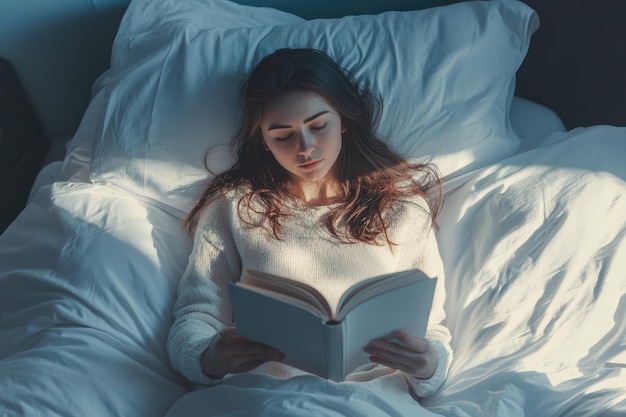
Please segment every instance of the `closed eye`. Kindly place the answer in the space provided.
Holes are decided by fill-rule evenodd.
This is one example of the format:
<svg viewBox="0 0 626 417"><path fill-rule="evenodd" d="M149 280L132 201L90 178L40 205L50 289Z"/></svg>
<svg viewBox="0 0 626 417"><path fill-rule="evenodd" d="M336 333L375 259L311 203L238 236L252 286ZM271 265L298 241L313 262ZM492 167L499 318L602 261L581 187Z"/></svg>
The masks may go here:
<svg viewBox="0 0 626 417"><path fill-rule="evenodd" d="M286 141L292 138L293 137L293 133L291 133L285 136L281 136L275 137L275 140L279 142ZM315 126L310 126L309 128L314 131L320 131L327 127L328 123L329 122L326 122L321 125Z"/></svg>
<svg viewBox="0 0 626 417"><path fill-rule="evenodd" d="M275 140L280 142L282 141L286 141L290 139L293 135L294 134L289 134L289 135L282 137L278 137L274 138L277 139Z"/></svg>
<svg viewBox="0 0 626 417"><path fill-rule="evenodd" d="M314 130L318 131L324 129L327 125L329 123L324 123L323 125L317 126L312 126L311 129Z"/></svg>

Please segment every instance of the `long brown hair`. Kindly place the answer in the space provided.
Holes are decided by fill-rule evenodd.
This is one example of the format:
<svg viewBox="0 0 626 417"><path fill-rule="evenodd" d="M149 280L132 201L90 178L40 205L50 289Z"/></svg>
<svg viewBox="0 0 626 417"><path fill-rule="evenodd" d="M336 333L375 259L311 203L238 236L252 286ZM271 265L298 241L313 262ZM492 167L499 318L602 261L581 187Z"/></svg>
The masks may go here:
<svg viewBox="0 0 626 417"><path fill-rule="evenodd" d="M429 206L432 226L436 228L436 219L443 201L440 179L432 165L412 164L390 149L375 133L382 111L382 101L367 88L359 85L353 77L326 54L316 49L279 49L261 60L243 83L240 94L242 117L239 130L232 143L237 155L236 163L228 170L218 175L207 187L183 222L183 226L192 234L196 226L198 217L203 208L227 191L243 186L250 190L239 200L239 216L244 222L268 229L279 240L283 219L292 214L285 204L286 199L294 198L288 190L289 178L287 171L279 165L270 152L264 150L260 126L265 105L271 99L289 92L302 91L314 93L325 99L340 114L344 129L341 151L333 169L334 179L341 196L339 203L334 205L323 222L330 233L349 242L390 243L383 214L395 201L417 195L424 197ZM260 201L261 210L252 209L253 201ZM253 222L250 209L263 220Z"/></svg>

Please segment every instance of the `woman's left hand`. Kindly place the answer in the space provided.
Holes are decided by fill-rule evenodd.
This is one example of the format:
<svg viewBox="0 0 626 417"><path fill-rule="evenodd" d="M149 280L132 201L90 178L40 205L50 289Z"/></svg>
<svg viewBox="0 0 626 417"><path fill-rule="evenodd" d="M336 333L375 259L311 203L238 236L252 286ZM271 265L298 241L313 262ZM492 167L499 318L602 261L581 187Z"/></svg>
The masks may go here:
<svg viewBox="0 0 626 417"><path fill-rule="evenodd" d="M370 356L370 361L395 369L402 371L414 377L421 379L428 379L434 374L437 368L439 360L437 352L428 340L415 337L401 330L393 331L394 339L390 340L376 339L371 341L364 349Z"/></svg>

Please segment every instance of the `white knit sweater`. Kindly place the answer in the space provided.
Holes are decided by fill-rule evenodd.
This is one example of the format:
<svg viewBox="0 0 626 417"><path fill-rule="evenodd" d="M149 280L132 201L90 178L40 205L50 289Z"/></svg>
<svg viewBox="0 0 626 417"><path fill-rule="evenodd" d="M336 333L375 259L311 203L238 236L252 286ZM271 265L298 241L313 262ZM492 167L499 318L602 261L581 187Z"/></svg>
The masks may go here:
<svg viewBox="0 0 626 417"><path fill-rule="evenodd" d="M425 203L421 198L397 203L386 215L391 239L395 246L343 242L332 236L319 222L329 212L329 207L309 207L296 203L289 205L294 215L284 220L281 240L276 240L263 228L249 226L238 216L238 203L243 191L237 190L228 193L205 208L200 217L188 266L179 284L178 298L174 308L174 323L170 331L167 348L173 367L191 381L202 384L215 384L216 380L208 378L201 370L200 356L220 330L233 323L227 287L227 283L239 280L244 270L254 269L302 281L318 289L334 307L343 292L358 281L377 275L414 268L420 269L430 276L439 277L426 336L439 353L439 367L429 380L419 380L380 365L368 364L356 370L346 378L350 381L367 381L383 376L401 378L416 395L423 397L435 392L444 381L451 358L450 333L442 323L445 317L444 306L445 296L443 267ZM283 378L300 375L302 371L278 362L269 362L251 371Z"/></svg>

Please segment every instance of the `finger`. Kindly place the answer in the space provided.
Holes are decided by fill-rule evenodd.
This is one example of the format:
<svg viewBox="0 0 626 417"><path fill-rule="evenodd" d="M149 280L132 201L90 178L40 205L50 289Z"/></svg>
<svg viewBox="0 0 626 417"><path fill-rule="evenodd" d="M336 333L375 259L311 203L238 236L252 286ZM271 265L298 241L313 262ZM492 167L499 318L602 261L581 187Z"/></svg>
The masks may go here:
<svg viewBox="0 0 626 417"><path fill-rule="evenodd" d="M372 356L369 358L371 362L377 363L381 365L383 365L389 368L404 371L400 365L393 361L383 357L377 356Z"/></svg>
<svg viewBox="0 0 626 417"><path fill-rule="evenodd" d="M252 369L260 364L272 361L281 361L285 358L283 354L275 350L272 352L253 352L238 354L231 352L227 360L231 369L244 369L242 368Z"/></svg>
<svg viewBox="0 0 626 417"><path fill-rule="evenodd" d="M371 355L370 358L371 361L383 364L392 368L401 370L407 372L412 373L422 367L426 364L426 358L421 354L412 354L412 356L406 356L383 350L372 351L368 349L367 352Z"/></svg>
<svg viewBox="0 0 626 417"><path fill-rule="evenodd" d="M370 361L384 365L390 368L399 370L411 375L422 377L422 375L427 376L433 374L430 370L428 359L421 354L416 358L411 359L404 357L377 354L370 356Z"/></svg>
<svg viewBox="0 0 626 417"><path fill-rule="evenodd" d="M411 356L417 354L427 353L430 348L430 342L425 339L418 338L402 331L395 331L394 334L395 339L392 340L376 339L372 341L366 346L374 350L383 349L393 353L407 356Z"/></svg>
<svg viewBox="0 0 626 417"><path fill-rule="evenodd" d="M393 332L393 336L403 344L410 350L419 353L425 353L430 347L430 343L425 339L416 337L405 331L401 330L397 330Z"/></svg>
<svg viewBox="0 0 626 417"><path fill-rule="evenodd" d="M275 355L269 355L262 353L253 353L245 355L238 355L230 356L229 361L232 367L237 367L247 363L256 362L262 362L260 363L271 361L279 361L282 357Z"/></svg>
<svg viewBox="0 0 626 417"><path fill-rule="evenodd" d="M418 353L392 342L380 340L375 340L365 347L365 351L374 357L384 359L386 364L390 363L394 364L394 368L410 372L414 372L427 364L428 360L428 353Z"/></svg>
<svg viewBox="0 0 626 417"><path fill-rule="evenodd" d="M397 358L391 358L379 356L371 356L369 361L376 363L386 366L386 367L404 372L410 375L416 375L419 373L421 368L418 368L419 365L415 363L408 363Z"/></svg>
<svg viewBox="0 0 626 417"><path fill-rule="evenodd" d="M245 343L237 344L233 344L229 346L224 350L228 352L228 357L234 358L235 357L244 357L249 356L264 357L269 358L273 360L281 358L282 353L276 349L268 346L254 343Z"/></svg>
<svg viewBox="0 0 626 417"><path fill-rule="evenodd" d="M236 329L232 328L228 328L220 332L220 343L224 346L228 346L229 348L233 346L240 345L245 345L254 343L260 346L267 346L254 342L253 342L246 338L237 334Z"/></svg>
<svg viewBox="0 0 626 417"><path fill-rule="evenodd" d="M386 341L374 341L368 345L369 350L373 353L400 355L406 356L416 353L409 350L405 347L392 342Z"/></svg>
<svg viewBox="0 0 626 417"><path fill-rule="evenodd" d="M269 361L265 360L260 360L258 361L254 361L243 363L233 369L234 374L235 373L246 372L251 370Z"/></svg>
<svg viewBox="0 0 626 417"><path fill-rule="evenodd" d="M403 356L412 357L421 354L411 350L404 346L392 341L384 340L377 339L372 341L367 345L365 349L368 353L375 354L379 354L387 356L391 355L394 356Z"/></svg>
<svg viewBox="0 0 626 417"><path fill-rule="evenodd" d="M284 358L284 354L276 349L272 348L262 345L252 346L243 347L239 349L234 349L232 353L232 357L252 357L260 359L265 358L272 360L281 360Z"/></svg>
<svg viewBox="0 0 626 417"><path fill-rule="evenodd" d="M219 332L220 336L225 340L229 341L230 342L244 343L250 340L243 336L239 335L235 326L231 326L225 328Z"/></svg>

